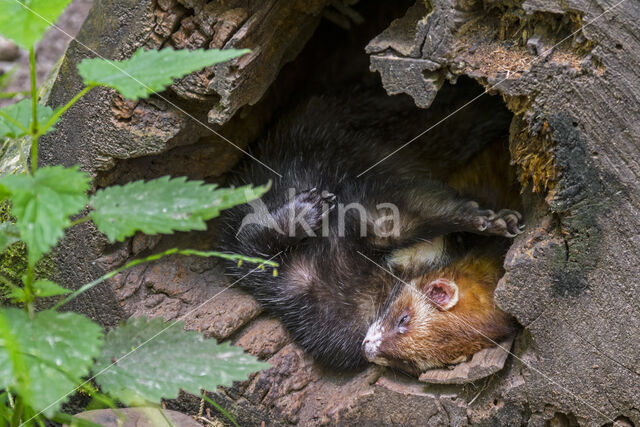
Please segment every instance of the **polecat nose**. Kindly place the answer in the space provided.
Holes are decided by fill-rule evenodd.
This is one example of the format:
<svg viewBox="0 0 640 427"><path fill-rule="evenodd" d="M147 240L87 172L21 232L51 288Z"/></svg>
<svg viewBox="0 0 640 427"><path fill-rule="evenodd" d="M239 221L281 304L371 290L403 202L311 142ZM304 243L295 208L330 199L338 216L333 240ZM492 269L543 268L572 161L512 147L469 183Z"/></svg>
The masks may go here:
<svg viewBox="0 0 640 427"><path fill-rule="evenodd" d="M371 337L366 337L363 342L362 347L364 353L367 360L372 361L379 357L379 348L381 341L379 338Z"/></svg>
<svg viewBox="0 0 640 427"><path fill-rule="evenodd" d="M380 327L379 322L376 322L370 326L365 336L362 344L362 348L366 358L370 361L372 361L378 357L379 347L382 341L382 332Z"/></svg>
<svg viewBox="0 0 640 427"><path fill-rule="evenodd" d="M376 357L377 351L377 345L373 345L375 344L369 339L365 339L363 342L362 348L367 359L367 360L371 361Z"/></svg>

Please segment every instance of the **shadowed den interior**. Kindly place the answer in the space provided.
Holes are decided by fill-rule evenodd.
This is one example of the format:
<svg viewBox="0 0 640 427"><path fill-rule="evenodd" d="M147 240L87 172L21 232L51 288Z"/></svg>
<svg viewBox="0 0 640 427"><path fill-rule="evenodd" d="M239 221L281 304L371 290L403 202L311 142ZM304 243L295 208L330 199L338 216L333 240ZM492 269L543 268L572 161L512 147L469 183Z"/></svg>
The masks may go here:
<svg viewBox="0 0 640 427"><path fill-rule="evenodd" d="M389 17L402 15L403 9L383 3L369 3L359 11L364 23L343 28L331 19L324 20L296 59L285 66L265 97L273 108L262 135L248 147L249 153L229 175L230 185L274 183L264 200L275 227L288 228L279 199L287 190L299 193L290 203L303 210L313 205L316 190L330 195L319 202L337 203L339 216L344 193L355 192L358 202L406 200L400 207L420 221L420 209L445 211L458 202L443 200L430 183L421 189L417 180L427 178L457 190L458 197L486 213L472 219L473 227L463 226L465 218L444 220L449 226L433 221L422 226L445 230L442 237L432 230L425 234L409 225L394 242L383 239L361 239L361 251L378 255L389 252L379 260L400 276L383 277L367 261L381 267L354 247L339 255L320 239L300 241L298 236L263 235L263 231L243 231L249 209L223 216L222 248L261 256L274 255L282 240L281 277L272 282L256 278L267 290L263 292L242 283L238 285L258 298L267 309L282 319L294 338L319 361L338 368L354 368L363 361L343 355L359 353L361 342L368 360L415 374L434 367L459 363L480 349L492 347L515 331L515 321L494 307L493 291L503 273L502 264L511 239L522 231L520 192L509 154L509 128L513 116L499 97L484 93L486 89L469 77L451 75L436 84L441 87L429 109L418 108L407 94L387 95L376 73L371 73L365 47L369 40L389 24ZM389 331L402 330L396 325L420 307L416 306L426 297L430 303L422 309L433 310L438 323L419 325L416 319L410 341ZM390 337L385 357L379 356L379 345L367 347L371 337L381 335L347 319L354 314L363 316ZM323 300L331 292L322 288L329 282L338 287L334 291L374 301L373 308L364 308L355 301ZM386 283L374 294L352 289L377 280ZM308 314L305 310L321 305L337 307L333 316L323 313ZM246 267L232 267L232 276L244 277ZM306 252L300 259L290 247L300 244ZM388 190L388 183L404 181L408 184ZM318 319L326 316L330 326L323 330ZM322 270L337 270L334 277L323 276ZM245 214L242 223L229 218ZM401 291L387 283L400 282ZM382 194L389 191L395 194L388 200ZM339 334L348 329L351 335L347 338ZM431 255L437 245L442 254ZM341 304L354 307L342 312ZM265 165L258 165L254 158L264 160ZM322 341L335 342L324 348ZM418 289L414 295L406 289ZM310 325L318 320L318 329Z"/></svg>

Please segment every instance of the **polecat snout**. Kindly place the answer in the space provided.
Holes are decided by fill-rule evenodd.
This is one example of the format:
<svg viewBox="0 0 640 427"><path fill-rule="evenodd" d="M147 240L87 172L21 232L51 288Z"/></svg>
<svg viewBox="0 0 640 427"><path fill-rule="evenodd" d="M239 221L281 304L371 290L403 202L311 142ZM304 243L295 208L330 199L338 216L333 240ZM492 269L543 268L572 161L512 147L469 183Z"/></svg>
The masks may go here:
<svg viewBox="0 0 640 427"><path fill-rule="evenodd" d="M495 306L493 294L498 281L503 273L500 257L470 253L445 267L397 285L378 319L370 326L363 342L363 350L368 360L377 364L395 367L415 374L431 368L460 362L479 350L493 345L515 331L514 320Z"/></svg>

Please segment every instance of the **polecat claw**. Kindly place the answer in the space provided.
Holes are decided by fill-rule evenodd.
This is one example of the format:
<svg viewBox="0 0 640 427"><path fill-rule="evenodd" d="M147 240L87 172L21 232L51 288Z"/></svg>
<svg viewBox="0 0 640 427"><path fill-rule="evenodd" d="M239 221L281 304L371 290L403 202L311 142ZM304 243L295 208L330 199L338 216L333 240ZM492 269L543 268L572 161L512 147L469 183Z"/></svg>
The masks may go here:
<svg viewBox="0 0 640 427"><path fill-rule="evenodd" d="M478 232L506 237L513 237L522 233L524 229L521 223L522 215L515 210L503 209L497 212L487 209L480 209L476 202L468 202L465 207L471 210L471 223L474 228L474 231Z"/></svg>

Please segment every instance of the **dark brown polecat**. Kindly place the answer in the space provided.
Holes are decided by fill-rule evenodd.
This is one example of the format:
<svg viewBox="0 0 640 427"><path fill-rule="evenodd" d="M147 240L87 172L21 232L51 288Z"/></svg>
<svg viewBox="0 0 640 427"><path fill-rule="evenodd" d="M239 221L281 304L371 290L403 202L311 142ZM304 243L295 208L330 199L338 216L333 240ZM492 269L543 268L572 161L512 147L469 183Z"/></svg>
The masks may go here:
<svg viewBox="0 0 640 427"><path fill-rule="evenodd" d="M257 162L248 159L237 168L232 184L262 184L273 179L272 188L259 201L224 211L221 220L221 246L225 251L276 260L280 265L277 277L269 271L254 271L251 265L228 264L229 274L240 280L238 285L250 293L267 309L280 318L296 342L323 364L339 368L351 368L363 364L362 342L368 329L396 284L396 280L379 266L392 264L392 259L417 244L436 241L422 256L422 262L436 268L443 266L456 250L457 240L448 236L464 232L511 237L521 232L520 215L511 209L494 212L459 194L440 180L465 162L488 142L503 136L511 115L495 98L483 97L423 137L395 153L396 149L467 100L452 96L445 87L430 110L418 110L407 97L388 97L385 93L347 91L337 96L312 97L276 123L260 143L255 157L283 176L279 179ZM387 159L362 175L357 176L388 155ZM397 213L397 221L389 223L389 215Z"/></svg>

